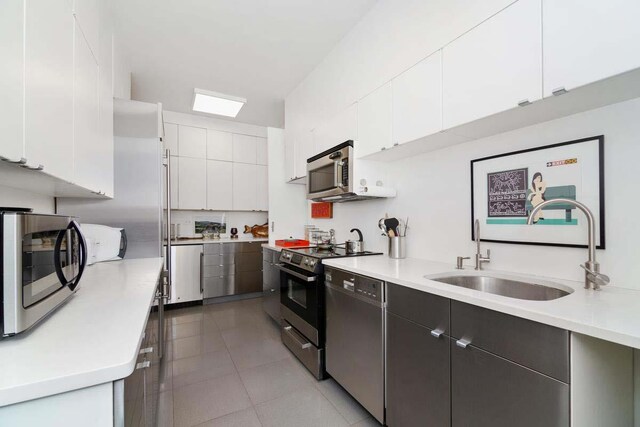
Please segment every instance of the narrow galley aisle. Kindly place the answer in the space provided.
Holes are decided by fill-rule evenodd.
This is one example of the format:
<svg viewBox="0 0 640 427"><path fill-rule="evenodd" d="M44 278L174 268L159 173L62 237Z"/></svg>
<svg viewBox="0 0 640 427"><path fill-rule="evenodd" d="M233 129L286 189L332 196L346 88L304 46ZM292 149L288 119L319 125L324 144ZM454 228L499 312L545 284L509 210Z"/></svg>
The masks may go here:
<svg viewBox="0 0 640 427"><path fill-rule="evenodd" d="M262 298L243 300L167 311L167 352L161 369L158 420L158 427L187 427L194 426L211 427L232 426L243 427L276 426L335 427L351 425L361 427L380 426L367 412L332 379L319 382L295 359L281 341L278 327L262 310Z"/></svg>

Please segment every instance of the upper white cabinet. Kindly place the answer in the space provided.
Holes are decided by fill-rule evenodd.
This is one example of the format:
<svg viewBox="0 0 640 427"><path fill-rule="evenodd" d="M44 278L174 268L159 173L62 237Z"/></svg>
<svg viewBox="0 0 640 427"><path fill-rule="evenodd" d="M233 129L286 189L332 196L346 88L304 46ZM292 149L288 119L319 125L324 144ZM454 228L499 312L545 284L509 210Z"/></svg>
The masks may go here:
<svg viewBox="0 0 640 427"><path fill-rule="evenodd" d="M74 151L75 181L97 192L106 192L101 186L100 173L95 169L99 167L102 161L102 142L99 136L99 99L98 90L99 70L92 53L83 35L78 30L75 34L75 54L73 96L73 131Z"/></svg>
<svg viewBox="0 0 640 427"><path fill-rule="evenodd" d="M443 49L443 115L444 129L449 128L516 107L525 100L532 102L542 97L541 0L520 0L454 41Z"/></svg>
<svg viewBox="0 0 640 427"><path fill-rule="evenodd" d="M358 136L358 140L355 149L356 157L361 157L391 147L392 143L392 94L391 83L387 83L370 94L358 102L357 114Z"/></svg>
<svg viewBox="0 0 640 427"><path fill-rule="evenodd" d="M99 56L100 23L101 19L100 15L102 6L101 3L111 3L111 0L73 0L73 13L81 31L88 43L90 49L96 58ZM68 4L70 0L62 0Z"/></svg>
<svg viewBox="0 0 640 427"><path fill-rule="evenodd" d="M182 209L201 210L207 208L207 160L187 157L178 157L178 204L177 208Z"/></svg>
<svg viewBox="0 0 640 427"><path fill-rule="evenodd" d="M232 163L232 167L233 171L232 175L233 183L233 210L257 210L257 193L258 165L241 163Z"/></svg>
<svg viewBox="0 0 640 427"><path fill-rule="evenodd" d="M438 132L442 129L442 52L438 51L392 80L393 105L392 110L393 114L392 127L393 132L392 139L394 144L402 144Z"/></svg>
<svg viewBox="0 0 640 427"><path fill-rule="evenodd" d="M285 173L286 181L290 181L296 178L296 148L295 144L294 133L292 129L287 128L285 131L284 152L285 160Z"/></svg>
<svg viewBox="0 0 640 427"><path fill-rule="evenodd" d="M554 90L561 88L568 90L640 67L640 26L637 21L640 16L640 2L624 0L543 0L544 86L544 96L550 96Z"/></svg>
<svg viewBox="0 0 640 427"><path fill-rule="evenodd" d="M231 133L207 129L207 158L213 160L231 161L233 157L233 150L232 135Z"/></svg>
<svg viewBox="0 0 640 427"><path fill-rule="evenodd" d="M0 156L16 162L24 156L23 115L24 103L23 91L24 87L24 71L22 65L24 61L24 0L0 1L0 55L4 63L0 70L0 92L4 99L0 100L0 134L2 138L0 145Z"/></svg>
<svg viewBox="0 0 640 427"><path fill-rule="evenodd" d="M233 139L233 154L232 158L233 162L256 164L257 158L257 138L253 136L238 134L233 134L232 141Z"/></svg>
<svg viewBox="0 0 640 427"><path fill-rule="evenodd" d="M76 35L74 41L74 20L67 0L30 0L26 2L25 17L24 110L24 156L31 167L43 166L46 173L70 181L86 184L90 183L92 177L81 176L74 179L74 156L69 155L74 152L74 102L79 102L86 107L86 126L76 126L81 132L82 139L77 145L81 155L87 152L82 147L85 142L91 145L90 151L96 148L88 138L97 136L97 65L83 38ZM76 51L76 87L74 87L74 42Z"/></svg>
<svg viewBox="0 0 640 427"><path fill-rule="evenodd" d="M267 139L259 137L256 140L257 148L257 152L256 163L260 165L268 165L268 158Z"/></svg>
<svg viewBox="0 0 640 427"><path fill-rule="evenodd" d="M268 211L268 170L267 166L263 165L257 165L256 169L257 189L257 196L256 205L255 209L259 211Z"/></svg>
<svg viewBox="0 0 640 427"><path fill-rule="evenodd" d="M207 129L182 125L178 125L178 152L181 157L188 157L206 159L207 155Z"/></svg>
<svg viewBox="0 0 640 427"><path fill-rule="evenodd" d="M233 210L233 185L232 181L233 171L233 163L229 162L212 160L207 160L207 209L216 210Z"/></svg>
<svg viewBox="0 0 640 427"><path fill-rule="evenodd" d="M179 156L178 137L178 125L170 123L164 123L164 134L163 141L164 149L169 149L171 156Z"/></svg>
<svg viewBox="0 0 640 427"><path fill-rule="evenodd" d="M103 163L98 171L101 190L108 196L114 197L114 166L113 162L114 156L113 125L113 28L113 1L100 1L99 47L98 51L99 79L99 128L101 156Z"/></svg>
<svg viewBox="0 0 640 427"><path fill-rule="evenodd" d="M358 107L357 103L346 108L326 122L317 127L313 131L313 139L315 147L315 154L320 153L330 148L349 140L357 140L357 115Z"/></svg>
<svg viewBox="0 0 640 427"><path fill-rule="evenodd" d="M297 136L294 140L294 157L295 161L294 168L294 175L296 179L306 177L307 159L318 153L315 149L312 132L310 131L301 131L296 134Z"/></svg>

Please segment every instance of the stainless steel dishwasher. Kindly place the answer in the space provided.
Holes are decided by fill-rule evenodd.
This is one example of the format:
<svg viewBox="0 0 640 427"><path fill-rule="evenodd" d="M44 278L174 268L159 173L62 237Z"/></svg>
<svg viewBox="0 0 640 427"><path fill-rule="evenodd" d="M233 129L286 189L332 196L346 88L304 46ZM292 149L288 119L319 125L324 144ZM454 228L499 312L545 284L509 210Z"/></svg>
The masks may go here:
<svg viewBox="0 0 640 427"><path fill-rule="evenodd" d="M327 266L325 270L326 308L326 371L381 423L384 424L384 306L384 282L371 278L350 273Z"/></svg>

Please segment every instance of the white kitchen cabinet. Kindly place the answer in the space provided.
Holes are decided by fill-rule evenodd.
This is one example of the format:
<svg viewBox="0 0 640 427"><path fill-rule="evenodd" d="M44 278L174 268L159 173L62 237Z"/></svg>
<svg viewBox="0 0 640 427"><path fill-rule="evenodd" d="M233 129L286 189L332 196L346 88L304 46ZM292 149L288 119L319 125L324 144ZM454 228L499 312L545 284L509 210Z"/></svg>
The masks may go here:
<svg viewBox="0 0 640 427"><path fill-rule="evenodd" d="M233 195L233 210L256 210L257 206L257 180L258 176L257 171L258 166L253 164L237 163L232 163Z"/></svg>
<svg viewBox="0 0 640 427"><path fill-rule="evenodd" d="M267 140L266 138L256 137L257 151L256 163L260 165L268 165L268 157Z"/></svg>
<svg viewBox="0 0 640 427"><path fill-rule="evenodd" d="M358 109L357 102L346 108L326 122L315 128L313 132L313 138L316 154L320 153L330 148L349 140L357 140L357 125Z"/></svg>
<svg viewBox="0 0 640 427"><path fill-rule="evenodd" d="M170 156L171 178L171 205L172 209L179 209L179 158L176 156ZM166 174L163 173L163 188L166 188ZM166 197L163 197L164 206L165 210L167 208L166 201Z"/></svg>
<svg viewBox="0 0 640 427"><path fill-rule="evenodd" d="M97 192L102 192L106 191L101 187L101 177L97 170L100 166L102 161L102 142L99 136L99 99L98 90L99 70L92 53L84 37L76 26L74 48L74 63L73 108L73 133L75 181L78 184ZM56 144L52 144L56 149L60 149Z"/></svg>
<svg viewBox="0 0 640 427"><path fill-rule="evenodd" d="M81 31L87 41L89 47L96 59L99 57L99 36L101 20L101 8L105 5L101 5L101 3L109 3L109 0L73 0L73 13ZM68 3L68 0L63 0L67 3Z"/></svg>
<svg viewBox="0 0 640 427"><path fill-rule="evenodd" d="M97 169L102 190L107 196L114 197L114 163L113 108L113 10L111 1L100 1L100 9L98 58L99 74L99 131L101 142L100 146L102 162Z"/></svg>
<svg viewBox="0 0 640 427"><path fill-rule="evenodd" d="M24 109L24 156L29 166L36 167L43 165L45 173L70 181L74 181L82 185L92 181L82 176L78 179L74 179L74 102L80 102L86 109L82 117L87 121L75 127L81 129L81 143L86 138L97 136L98 113L97 108L97 65L83 38L74 35L74 20L67 0L30 0L26 2L25 15ZM74 88L74 42L77 56L75 70L77 83ZM80 157L88 151L81 148ZM74 100L74 92L81 96ZM96 146L92 144L89 150L95 150Z"/></svg>
<svg viewBox="0 0 640 427"><path fill-rule="evenodd" d="M233 172L233 164L230 162L211 160L207 160L207 182L206 186L207 198L207 209L214 210L233 210L233 184L232 180Z"/></svg>
<svg viewBox="0 0 640 427"><path fill-rule="evenodd" d="M306 173L307 159L316 154L312 132L310 131L299 131L294 141L294 146L295 150L294 155L294 176L298 178L306 177Z"/></svg>
<svg viewBox="0 0 640 427"><path fill-rule="evenodd" d="M284 158L285 178L287 182L292 180L296 177L295 174L296 156L294 132L291 128L285 129L284 152Z"/></svg>
<svg viewBox="0 0 640 427"><path fill-rule="evenodd" d="M0 4L0 51L0 58L3 58L4 65L0 69L0 92L3 96L0 100L0 134L2 138L0 145L0 157L6 158L13 161L19 161L24 155L23 113L24 105L24 71L22 65L24 61L24 0L1 1Z"/></svg>
<svg viewBox="0 0 640 427"><path fill-rule="evenodd" d="M202 159L206 159L207 155L207 130L203 128L191 127L193 126L178 125L178 152L180 157L189 157Z"/></svg>
<svg viewBox="0 0 640 427"><path fill-rule="evenodd" d="M268 170L266 165L257 165L256 169L257 185L257 193L256 210L263 211L268 211L268 195L269 191L268 178Z"/></svg>
<svg viewBox="0 0 640 427"><path fill-rule="evenodd" d="M358 140L354 150L357 158L362 157L387 148L392 147L392 92L391 83L388 83L374 91L359 101L357 111Z"/></svg>
<svg viewBox="0 0 640 427"><path fill-rule="evenodd" d="M197 210L207 209L207 193L206 189L207 179L207 160L188 157L178 157L178 209Z"/></svg>
<svg viewBox="0 0 640 427"><path fill-rule="evenodd" d="M542 20L544 53L544 96L550 96L555 89L562 88L568 90L640 67L640 26L637 21L640 16L640 2L624 0L601 1L597 0L543 0L543 16Z"/></svg>
<svg viewBox="0 0 640 427"><path fill-rule="evenodd" d="M233 149L232 134L228 132L224 132L207 129L207 158L211 160L216 160L231 161L233 156Z"/></svg>
<svg viewBox="0 0 640 427"><path fill-rule="evenodd" d="M392 109L393 114L392 125L393 134L392 139L394 144L402 144L438 132L442 129L442 52L438 51L395 78L392 82L392 90L393 94Z"/></svg>
<svg viewBox="0 0 640 427"><path fill-rule="evenodd" d="M169 149L171 156L179 156L178 135L178 125L170 123L164 123L164 132L163 143L164 149Z"/></svg>
<svg viewBox="0 0 640 427"><path fill-rule="evenodd" d="M542 45L541 0L519 0L443 48L443 127L447 129L516 107L521 102L527 100L531 102L542 98Z"/></svg>
<svg viewBox="0 0 640 427"><path fill-rule="evenodd" d="M257 158L257 138L253 136L238 134L233 134L232 138L233 144L233 154L232 158L233 162L256 164Z"/></svg>

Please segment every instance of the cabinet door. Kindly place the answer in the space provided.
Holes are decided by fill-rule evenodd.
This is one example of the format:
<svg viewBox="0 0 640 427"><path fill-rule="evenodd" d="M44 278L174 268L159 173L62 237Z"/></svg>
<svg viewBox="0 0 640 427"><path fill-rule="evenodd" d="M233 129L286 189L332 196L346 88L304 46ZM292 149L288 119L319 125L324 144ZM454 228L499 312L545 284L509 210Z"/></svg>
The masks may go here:
<svg viewBox="0 0 640 427"><path fill-rule="evenodd" d="M449 44L443 50L443 125L445 129L466 123L503 111L517 107L522 100L536 101L542 97L541 0L520 0Z"/></svg>
<svg viewBox="0 0 640 427"><path fill-rule="evenodd" d="M213 160L232 161L232 135L231 133L212 130L207 129L207 158Z"/></svg>
<svg viewBox="0 0 640 427"><path fill-rule="evenodd" d="M544 95L549 97L555 89L562 87L568 90L640 67L640 56L637 51L640 44L640 27L637 20L640 15L640 2L621 0L600 1L596 0L543 0L544 85Z"/></svg>
<svg viewBox="0 0 640 427"><path fill-rule="evenodd" d="M207 205L207 193L206 189L207 175L207 170L206 159L200 159L185 157L179 157L178 166L178 205L179 209L188 209L195 210L206 209Z"/></svg>
<svg viewBox="0 0 640 427"><path fill-rule="evenodd" d="M357 114L358 140L355 149L356 157L362 157L392 146L392 98L391 83L388 83L374 91L358 102Z"/></svg>
<svg viewBox="0 0 640 427"><path fill-rule="evenodd" d="M207 157L207 133L206 129L182 125L178 125L178 137L179 155L182 157L190 157L204 159Z"/></svg>
<svg viewBox="0 0 640 427"><path fill-rule="evenodd" d="M3 137L0 147L0 156L14 161L20 160L24 155L23 114L24 110L24 71L23 67L24 61L24 0L1 1L0 4L0 51L0 56L5 63L0 69L0 92L3 96L0 100L0 133Z"/></svg>
<svg viewBox="0 0 640 427"><path fill-rule="evenodd" d="M99 131L101 142L100 146L102 162L99 169L99 186L106 195L113 197L114 189L114 165L113 161L114 155L113 116L113 60L112 56L113 50L113 22L112 1L100 1L100 16L98 57L99 75Z"/></svg>
<svg viewBox="0 0 640 427"><path fill-rule="evenodd" d="M257 150L257 159L256 163L260 165L268 165L268 154L267 139L258 137L256 138Z"/></svg>
<svg viewBox="0 0 640 427"><path fill-rule="evenodd" d="M287 182L295 178L295 168L296 160L294 132L290 129L285 129L284 154L285 160L284 158L285 178Z"/></svg>
<svg viewBox="0 0 640 427"><path fill-rule="evenodd" d="M437 338L431 334L431 330L391 313L387 313L387 425L391 427L430 426L450 426L450 353L449 340L444 334Z"/></svg>
<svg viewBox="0 0 640 427"><path fill-rule="evenodd" d="M392 81L393 99L393 119L392 123L393 135L393 142L399 144L415 140L419 138L439 132L442 128L442 52L438 51L397 77Z"/></svg>
<svg viewBox="0 0 640 427"><path fill-rule="evenodd" d="M100 168L104 167L102 160L102 142L99 136L99 97L98 90L99 70L89 46L77 27L75 33L75 71L73 97L73 110L75 183L95 191L105 191L100 187L101 179ZM50 144L58 149L57 144Z"/></svg>
<svg viewBox="0 0 640 427"><path fill-rule="evenodd" d="M232 163L223 161L207 160L207 209L218 210L233 210L233 188L231 179L232 175Z"/></svg>
<svg viewBox="0 0 640 427"><path fill-rule="evenodd" d="M164 132L163 143L164 149L169 149L172 156L179 156L178 137L178 125L170 123L164 123Z"/></svg>
<svg viewBox="0 0 640 427"><path fill-rule="evenodd" d="M233 134L233 162L236 162L252 164L256 164L257 158L257 138L253 136L237 134Z"/></svg>
<svg viewBox="0 0 640 427"><path fill-rule="evenodd" d="M232 163L233 175L233 210L256 210L257 198L257 165L238 163Z"/></svg>
<svg viewBox="0 0 640 427"><path fill-rule="evenodd" d="M74 35L74 21L68 0L29 0L25 6L24 128L25 158L30 166L43 165L46 173L92 188L93 169L96 165L91 165L79 179L74 180L74 105L81 104L76 110L77 124L75 137L80 139L76 144L89 149L80 153L80 161L84 160L83 155L87 153L94 154L85 160L95 160L95 152L100 142L96 140L98 120L97 65L84 39L76 26ZM76 52L75 81L74 86L74 39Z"/></svg>
<svg viewBox="0 0 640 427"><path fill-rule="evenodd" d="M257 165L256 168L257 184L257 193L256 210L263 211L268 211L268 200L269 192L268 177L268 173L267 166Z"/></svg>
<svg viewBox="0 0 640 427"><path fill-rule="evenodd" d="M81 31L95 57L98 57L99 53L100 10L101 6L100 3L104 3L106 0L73 0L73 13Z"/></svg>
<svg viewBox="0 0 640 427"><path fill-rule="evenodd" d="M172 246L172 286L171 299L168 303L174 303L192 301L202 299L202 295L201 290L204 285L202 274L202 263L203 245L183 245L181 246Z"/></svg>
<svg viewBox="0 0 640 427"><path fill-rule="evenodd" d="M514 426L525 427L569 427L569 385L543 375L470 345L465 348L458 347L452 338L451 347L452 427L468 426L481 427L510 427Z"/></svg>

